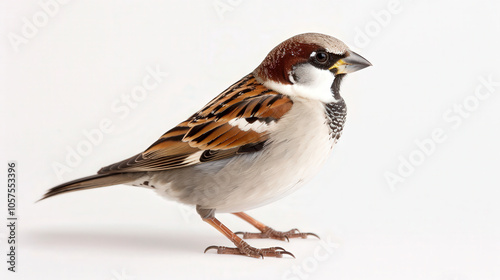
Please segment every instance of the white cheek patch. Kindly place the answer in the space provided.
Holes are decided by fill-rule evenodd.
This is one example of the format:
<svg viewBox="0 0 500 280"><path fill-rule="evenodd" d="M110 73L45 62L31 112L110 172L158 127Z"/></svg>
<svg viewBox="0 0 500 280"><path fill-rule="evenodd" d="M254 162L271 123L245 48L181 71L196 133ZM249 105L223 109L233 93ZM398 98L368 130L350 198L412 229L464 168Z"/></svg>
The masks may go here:
<svg viewBox="0 0 500 280"><path fill-rule="evenodd" d="M319 69L309 64L305 64L294 70L294 75L290 74L292 85L287 85L272 81L265 81L264 86L276 91L290 96L294 96L321 101L325 103L337 102L332 93L331 88L335 77L333 73L328 70Z"/></svg>
<svg viewBox="0 0 500 280"><path fill-rule="evenodd" d="M251 123L249 122L244 118L236 118L229 121L228 124L232 125L237 127L243 131L247 131L252 130L258 133L261 133L270 129L270 128L275 122L276 121L272 121L268 123L257 120Z"/></svg>

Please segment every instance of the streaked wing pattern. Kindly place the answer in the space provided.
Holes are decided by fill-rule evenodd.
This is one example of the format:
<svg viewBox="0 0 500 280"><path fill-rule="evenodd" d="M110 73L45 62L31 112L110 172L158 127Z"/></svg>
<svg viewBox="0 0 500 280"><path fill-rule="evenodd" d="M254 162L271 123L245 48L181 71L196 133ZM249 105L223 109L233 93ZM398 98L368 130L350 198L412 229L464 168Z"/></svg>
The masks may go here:
<svg viewBox="0 0 500 280"><path fill-rule="evenodd" d="M256 80L252 73L231 86L211 101L198 112L163 135L145 151L130 158L100 169L98 173L103 174L129 172L158 171L188 166L214 160L228 158L238 154L258 151L263 147L270 129L292 106L293 102L286 96L273 91L265 87Z"/></svg>

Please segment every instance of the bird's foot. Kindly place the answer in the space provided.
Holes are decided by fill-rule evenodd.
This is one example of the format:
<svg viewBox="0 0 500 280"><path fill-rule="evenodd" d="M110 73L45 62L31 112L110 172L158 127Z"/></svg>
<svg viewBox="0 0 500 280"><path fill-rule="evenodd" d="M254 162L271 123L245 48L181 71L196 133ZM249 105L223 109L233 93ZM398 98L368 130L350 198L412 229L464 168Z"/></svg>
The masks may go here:
<svg viewBox="0 0 500 280"><path fill-rule="evenodd" d="M254 239L267 238L280 240L285 241L289 241L290 238L301 238L305 239L309 236L313 236L320 239L318 235L310 232L301 232L296 228L285 232L277 231L271 228L266 226L263 231L259 233L243 232L235 232L236 235L241 234L244 239Z"/></svg>
<svg viewBox="0 0 500 280"><path fill-rule="evenodd" d="M272 257L281 258L285 255L289 255L295 258L295 257L292 253L287 251L283 248L279 247L261 248L255 248L249 245L245 242L242 242L238 247L234 248L230 247L218 246L210 246L205 249L205 254L209 250L213 249L217 249L217 254L224 254L243 255L256 258Z"/></svg>

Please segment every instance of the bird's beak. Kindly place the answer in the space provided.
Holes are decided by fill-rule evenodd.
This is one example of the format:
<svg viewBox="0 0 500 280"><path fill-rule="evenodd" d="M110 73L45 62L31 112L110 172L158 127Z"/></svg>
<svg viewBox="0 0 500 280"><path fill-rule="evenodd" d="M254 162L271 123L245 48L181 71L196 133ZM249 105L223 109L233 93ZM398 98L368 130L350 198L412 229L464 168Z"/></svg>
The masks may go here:
<svg viewBox="0 0 500 280"><path fill-rule="evenodd" d="M354 72L365 68L372 65L370 62L358 54L352 51L349 51L349 56L348 56L337 61L333 66L328 69L336 74L345 74Z"/></svg>

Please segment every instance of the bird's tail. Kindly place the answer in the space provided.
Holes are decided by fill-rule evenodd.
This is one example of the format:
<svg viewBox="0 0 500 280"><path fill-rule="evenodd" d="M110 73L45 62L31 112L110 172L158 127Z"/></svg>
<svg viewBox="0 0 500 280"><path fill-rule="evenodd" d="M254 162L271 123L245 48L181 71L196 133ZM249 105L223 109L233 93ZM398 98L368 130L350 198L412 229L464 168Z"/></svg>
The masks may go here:
<svg viewBox="0 0 500 280"><path fill-rule="evenodd" d="M56 195L69 192L103 187L132 182L138 179L144 175L141 171L136 173L126 173L104 174L99 174L85 177L61 184L50 189L39 201Z"/></svg>

